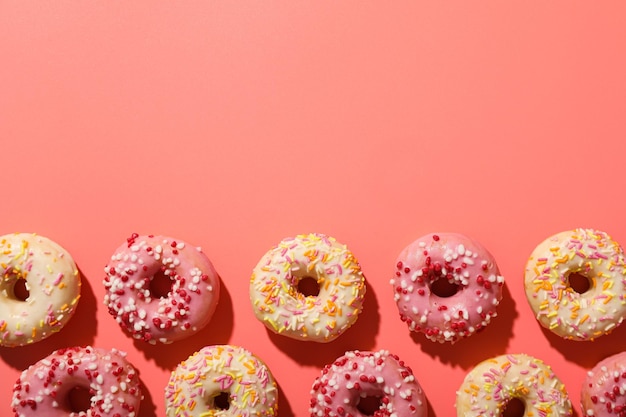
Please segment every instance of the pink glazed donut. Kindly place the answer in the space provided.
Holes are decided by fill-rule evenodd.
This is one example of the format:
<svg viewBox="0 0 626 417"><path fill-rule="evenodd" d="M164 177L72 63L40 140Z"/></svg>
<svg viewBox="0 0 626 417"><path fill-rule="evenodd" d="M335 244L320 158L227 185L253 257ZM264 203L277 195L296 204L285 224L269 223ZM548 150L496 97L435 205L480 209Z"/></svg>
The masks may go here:
<svg viewBox="0 0 626 417"><path fill-rule="evenodd" d="M584 416L605 417L603 416L620 417L626 417L626 352L622 352L604 359L595 365L593 369L588 372L582 388L581 397L581 406Z"/></svg>
<svg viewBox="0 0 626 417"><path fill-rule="evenodd" d="M66 417L70 416L101 417L107 416L116 417L133 417L137 415L142 398L140 383L136 370L125 358L126 353L116 350L95 349L89 346L60 349L26 369L15 384L13 390L12 407L15 417ZM90 404L84 410L73 397L75 390L80 390L90 397Z"/></svg>
<svg viewBox="0 0 626 417"><path fill-rule="evenodd" d="M210 261L200 248L193 247L182 241L162 236L141 236L134 234L115 251L105 269L106 273L103 283L107 291L104 301L110 313L122 327L126 329L134 337L155 345L157 341L165 344L183 339L196 333L208 324L216 308L219 296L219 277ZM162 296L157 295L153 284L158 281L169 286Z"/></svg>
<svg viewBox="0 0 626 417"><path fill-rule="evenodd" d="M505 279L500 275L495 260L489 252L478 243L460 234L448 233L440 233L423 236L405 248L398 257L395 276L390 282L394 289L394 297L402 320L407 323L411 331L421 332L432 341L453 343L462 338L468 337L484 328L496 314L496 308L502 297L502 287Z"/></svg>
<svg viewBox="0 0 626 417"><path fill-rule="evenodd" d="M330 417L403 416L428 417L427 404L423 390L408 366L396 356L384 350L376 352L349 351L322 370L322 375L315 380L311 390L311 402L309 410L311 417Z"/></svg>

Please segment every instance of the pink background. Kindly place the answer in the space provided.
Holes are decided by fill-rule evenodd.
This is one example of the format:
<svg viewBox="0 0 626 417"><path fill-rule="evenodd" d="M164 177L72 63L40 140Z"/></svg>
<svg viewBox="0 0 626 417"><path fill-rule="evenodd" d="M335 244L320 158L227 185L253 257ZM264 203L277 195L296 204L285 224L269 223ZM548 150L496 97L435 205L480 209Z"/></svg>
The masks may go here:
<svg viewBox="0 0 626 417"><path fill-rule="evenodd" d="M626 2L620 1L313 1L4 1L0 2L0 128L2 188L0 234L24 231L48 236L70 250L84 276L83 296L76 316L60 334L38 344L16 349L0 348L0 413L8 415L12 384L24 368L62 346L84 343L127 350L147 389L140 416L163 416L163 389L174 366L203 345L228 343L244 346L266 361L281 387L280 416L307 416L310 387L322 366L350 349L390 349L410 364L428 396L431 416L454 416L455 391L474 363L504 352L525 352L547 361L566 384L579 416L579 390L586 370L607 355L626 349L626 326L592 343L565 342L540 328L527 305L522 285L523 268L532 248L550 234L575 227L601 228L626 245L624 190L626 140ZM169 235L203 247L222 277L224 292L212 324L198 336L169 346L152 347L130 340L103 308L103 268L115 248L133 232ZM265 251L285 237L308 232L327 233L347 245L359 259L369 282L365 311L355 326L333 343L322 345L292 341L269 333L253 316L247 293L250 272ZM419 335L411 335L398 317L389 282L398 252L417 237L432 231L456 231L477 239L493 253L507 282L499 317L482 333L453 346L433 344Z"/></svg>

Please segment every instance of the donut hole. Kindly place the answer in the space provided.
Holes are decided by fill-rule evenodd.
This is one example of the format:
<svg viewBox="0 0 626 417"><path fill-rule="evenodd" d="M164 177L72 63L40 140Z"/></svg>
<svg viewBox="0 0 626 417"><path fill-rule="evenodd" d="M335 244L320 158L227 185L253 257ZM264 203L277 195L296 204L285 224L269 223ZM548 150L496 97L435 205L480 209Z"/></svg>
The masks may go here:
<svg viewBox="0 0 626 417"><path fill-rule="evenodd" d="M25 301L29 298L30 294L27 283L26 279L17 278L19 279L16 279L12 289L13 294L13 299L20 301Z"/></svg>
<svg viewBox="0 0 626 417"><path fill-rule="evenodd" d="M525 413L525 402L518 398L510 398L505 404L502 411L502 417L523 417Z"/></svg>
<svg viewBox="0 0 626 417"><path fill-rule="evenodd" d="M576 272L572 272L567 277L567 283L568 287L574 291L579 294L583 294L587 292L592 286L591 280L586 276Z"/></svg>
<svg viewBox="0 0 626 417"><path fill-rule="evenodd" d="M366 396L364 397L360 397L358 402L356 406L360 413L367 416L373 416L380 408L382 404L382 398L378 396Z"/></svg>
<svg viewBox="0 0 626 417"><path fill-rule="evenodd" d="M431 282L430 287L431 292L435 295L442 298L446 298L451 297L458 293L460 289L460 286L451 281L444 277L440 277Z"/></svg>
<svg viewBox="0 0 626 417"><path fill-rule="evenodd" d="M305 296L318 296L320 291L320 287L318 283L317 279L310 276L305 276L300 278L297 285L297 291Z"/></svg>
<svg viewBox="0 0 626 417"><path fill-rule="evenodd" d="M91 407L91 394L89 388L82 386L75 386L68 391L66 398L68 408L71 412L76 413L87 412Z"/></svg>
<svg viewBox="0 0 626 417"><path fill-rule="evenodd" d="M163 271L159 271L154 275L150 281L149 289L150 293L153 298L167 298L173 287L174 281L170 276L166 275Z"/></svg>
<svg viewBox="0 0 626 417"><path fill-rule="evenodd" d="M216 396L214 398L214 407L219 410L228 410L230 406L230 396L228 392L221 392Z"/></svg>

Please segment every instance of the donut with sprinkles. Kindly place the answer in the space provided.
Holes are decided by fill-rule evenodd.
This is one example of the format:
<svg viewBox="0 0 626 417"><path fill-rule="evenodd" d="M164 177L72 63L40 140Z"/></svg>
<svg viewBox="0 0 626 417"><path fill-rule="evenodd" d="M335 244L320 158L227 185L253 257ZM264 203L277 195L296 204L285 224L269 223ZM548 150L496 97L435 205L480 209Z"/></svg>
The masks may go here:
<svg viewBox="0 0 626 417"><path fill-rule="evenodd" d="M104 302L109 312L124 329L134 338L153 344L160 342L166 344L186 338L198 332L208 324L216 308L219 297L220 284L218 274L210 261L200 248L194 247L183 241L169 237L152 235L142 236L135 233L114 252L105 268L106 275L103 281L106 291Z"/></svg>
<svg viewBox="0 0 626 417"><path fill-rule="evenodd" d="M496 309L502 298L502 290L504 280L492 255L479 243L463 235L454 233L436 233L423 236L406 247L397 258L395 275L390 281L394 291L394 298L402 321L406 322L410 330L423 333L429 340L442 343L447 342L454 343L461 339L466 338L484 329L497 314Z"/></svg>
<svg viewBox="0 0 626 417"><path fill-rule="evenodd" d="M583 412L583 416L604 417L626 417L626 352L622 352L608 357L600 361L588 372L582 387L581 396L581 407Z"/></svg>
<svg viewBox="0 0 626 417"><path fill-rule="evenodd" d="M542 361L526 354L509 354L488 359L480 363L467 374L457 393L456 400L457 417L496 417L508 414L504 411L509 408L517 410L522 408L524 412L515 415L533 416L568 417L573 416L572 406L567 392L564 385L554 373L551 368Z"/></svg>
<svg viewBox="0 0 626 417"><path fill-rule="evenodd" d="M58 244L45 237L33 234L17 233L0 236L0 347L14 347L28 345L42 340L61 330L74 314L80 298L81 277L74 261L68 252Z"/></svg>
<svg viewBox="0 0 626 417"><path fill-rule="evenodd" d="M173 372L165 389L166 417L177 417L230 416L237 417L272 417L278 414L278 392L276 383L268 367L257 357L242 347L230 345L217 345L204 347L179 364Z"/></svg>
<svg viewBox="0 0 626 417"><path fill-rule="evenodd" d="M22 372L14 386L11 406L16 417L36 417L40 416L53 417L81 416L88 417L137 417L143 395L139 378L135 369L126 358L126 353L115 349L108 350L88 346L59 349ZM89 398L88 404L84 409L81 397L85 393Z"/></svg>
<svg viewBox="0 0 626 417"><path fill-rule="evenodd" d="M424 417L428 416L426 397L411 369L399 357L384 350L374 352L350 351L323 369L321 375L314 382L311 390L310 417L361 417L368 416L383 417L387 416Z"/></svg>
<svg viewBox="0 0 626 417"><path fill-rule="evenodd" d="M250 282L250 298L255 315L272 332L300 340L327 342L333 341L355 323L361 311L366 289L365 280L358 261L345 245L338 243L334 238L321 234L308 234L285 239L265 254L254 268ZM310 294L304 294L299 285L306 280L314 282L314 288Z"/></svg>
<svg viewBox="0 0 626 417"><path fill-rule="evenodd" d="M581 341L590 341L609 333L622 322L626 313L626 268L622 247L606 233L592 229L581 228L555 234L542 242L533 250L526 265L524 284L528 302L540 324L557 335L566 339Z"/></svg>

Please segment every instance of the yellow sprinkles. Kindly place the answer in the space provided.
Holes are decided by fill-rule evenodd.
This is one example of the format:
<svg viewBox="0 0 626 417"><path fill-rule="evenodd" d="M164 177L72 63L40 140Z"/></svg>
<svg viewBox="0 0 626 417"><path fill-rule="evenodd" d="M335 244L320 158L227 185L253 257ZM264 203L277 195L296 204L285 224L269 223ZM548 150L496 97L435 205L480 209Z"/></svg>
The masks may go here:
<svg viewBox="0 0 626 417"><path fill-rule="evenodd" d="M575 340L592 340L610 332L621 323L626 315L626 266L623 250L620 245L604 232L592 229L576 229L559 233L546 239L535 248L528 260L525 273L525 289L528 301L541 325L563 338Z"/></svg>
<svg viewBox="0 0 626 417"><path fill-rule="evenodd" d="M365 280L357 260L348 249L333 238L322 234L308 234L285 239L265 254L254 269L250 281L250 297L256 317L271 330L292 338L328 342L336 338L356 322L361 309L366 290ZM303 294L298 287L304 278L316 281L319 289L319 294Z"/></svg>
<svg viewBox="0 0 626 417"><path fill-rule="evenodd" d="M75 263L67 251L56 243L45 237L32 234L16 233L0 237L0 318L0 346L10 347L27 345L41 340L62 329L73 315L80 296L81 278Z"/></svg>
<svg viewBox="0 0 626 417"><path fill-rule="evenodd" d="M277 385L266 365L258 358L242 347L229 345L206 346L180 363L172 373L165 390L166 412L167 417L231 416L248 417L272 417L277 415L277 402L278 398ZM224 394L228 399L228 407L224 407L217 398Z"/></svg>
<svg viewBox="0 0 626 417"><path fill-rule="evenodd" d="M550 417L569 417L573 415L572 406L564 385L554 374L549 366L540 360L526 354L508 354L486 360L478 364L465 378L457 393L456 406L458 416L469 417L493 417L500 416L503 410L510 400L515 399L521 400L525 406L525 417L541 416Z"/></svg>

